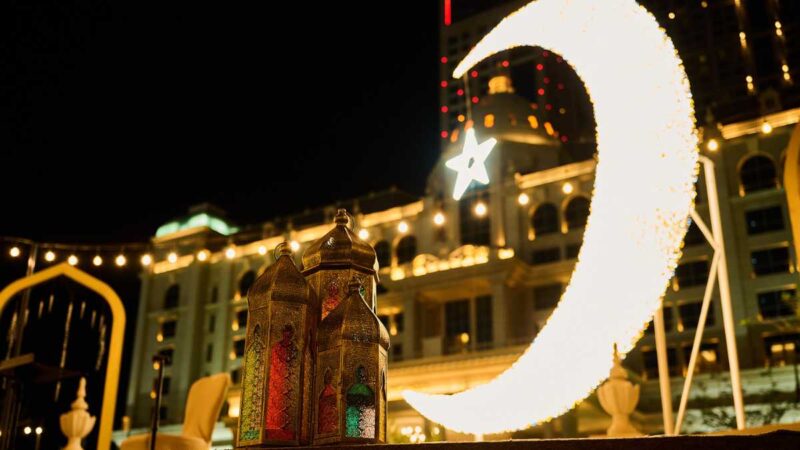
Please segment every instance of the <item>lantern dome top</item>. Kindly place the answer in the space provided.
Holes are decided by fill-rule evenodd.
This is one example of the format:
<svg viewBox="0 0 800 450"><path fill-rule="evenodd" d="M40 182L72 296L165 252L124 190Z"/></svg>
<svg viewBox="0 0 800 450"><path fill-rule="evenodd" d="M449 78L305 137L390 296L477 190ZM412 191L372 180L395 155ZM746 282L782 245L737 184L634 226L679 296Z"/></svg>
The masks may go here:
<svg viewBox="0 0 800 450"><path fill-rule="evenodd" d="M351 219L345 209L339 209L334 219L335 227L321 238L310 245L303 255L304 274L308 275L322 268L333 268L337 269L353 267L370 274L377 275L377 257L373 248L366 242L357 237L357 236L348 225Z"/></svg>
<svg viewBox="0 0 800 450"><path fill-rule="evenodd" d="M306 303L313 302L315 295L309 284L294 263L290 246L286 243L281 243L276 249L277 258L276 262L268 267L255 281L248 294L248 301L250 309L255 309L265 306L268 301L278 301L300 303Z"/></svg>
<svg viewBox="0 0 800 450"><path fill-rule="evenodd" d="M386 328L374 313L361 294L362 284L356 276L348 284L348 291L347 295L340 305L333 310L319 325L318 334L318 346L319 350L332 348L343 339L356 342L377 344L388 350L389 346L389 334Z"/></svg>

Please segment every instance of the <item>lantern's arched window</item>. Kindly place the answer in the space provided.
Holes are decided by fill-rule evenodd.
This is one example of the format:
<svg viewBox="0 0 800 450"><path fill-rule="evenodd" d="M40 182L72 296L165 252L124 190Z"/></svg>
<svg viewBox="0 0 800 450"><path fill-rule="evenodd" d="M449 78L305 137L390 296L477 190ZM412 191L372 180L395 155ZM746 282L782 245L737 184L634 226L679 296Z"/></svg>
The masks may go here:
<svg viewBox="0 0 800 450"><path fill-rule="evenodd" d="M539 236L559 232L559 215L557 207L550 203L545 203L537 207L531 219L531 223L535 236Z"/></svg>
<svg viewBox="0 0 800 450"><path fill-rule="evenodd" d="M409 235L404 237L398 242L396 250L397 264L403 264L411 262L417 254L417 240L413 235Z"/></svg>
<svg viewBox="0 0 800 450"><path fill-rule="evenodd" d="M770 189L777 187L777 173L775 165L771 159L765 156L758 155L749 158L741 165L739 173L742 191L747 194L761 190Z"/></svg>
<svg viewBox="0 0 800 450"><path fill-rule="evenodd" d="M565 219L569 230L585 227L589 213L589 205L590 203L588 199L584 197L574 197L568 204L565 210Z"/></svg>
<svg viewBox="0 0 800 450"><path fill-rule="evenodd" d="M374 248L376 253L377 260L380 268L389 267L391 264L391 251L390 244L386 241L380 241L375 244Z"/></svg>

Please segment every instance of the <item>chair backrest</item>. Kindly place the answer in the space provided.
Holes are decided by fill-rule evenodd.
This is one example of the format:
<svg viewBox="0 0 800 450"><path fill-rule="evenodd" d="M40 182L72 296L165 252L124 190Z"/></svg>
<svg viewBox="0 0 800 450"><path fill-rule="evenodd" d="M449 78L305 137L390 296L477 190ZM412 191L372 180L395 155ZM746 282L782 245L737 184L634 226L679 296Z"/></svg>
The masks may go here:
<svg viewBox="0 0 800 450"><path fill-rule="evenodd" d="M200 438L210 443L214 427L219 416L231 380L228 373L222 373L201 378L192 384L187 397L184 422L182 435Z"/></svg>

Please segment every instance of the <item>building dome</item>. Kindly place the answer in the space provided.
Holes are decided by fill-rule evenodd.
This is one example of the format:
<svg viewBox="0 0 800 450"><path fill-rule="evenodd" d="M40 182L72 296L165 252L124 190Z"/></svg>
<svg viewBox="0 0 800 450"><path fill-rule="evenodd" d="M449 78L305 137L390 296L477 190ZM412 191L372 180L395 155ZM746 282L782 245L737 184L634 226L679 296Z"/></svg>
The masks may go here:
<svg viewBox="0 0 800 450"><path fill-rule="evenodd" d="M480 102L472 108L472 117L476 130L482 131L481 135L490 135L503 140L529 144L548 145L558 144L557 139L552 136L552 128L550 128L549 134L544 122L539 117L525 98L514 93L514 89L510 78L506 75L499 75L492 78L489 82L489 94L481 98Z"/></svg>
<svg viewBox="0 0 800 450"><path fill-rule="evenodd" d="M302 256L304 275L308 276L323 267L328 268L337 268L354 267L366 272L377 275L378 265L376 253L370 245L357 237L348 226L349 217L345 209L339 209L335 218L335 227L320 239L311 244Z"/></svg>

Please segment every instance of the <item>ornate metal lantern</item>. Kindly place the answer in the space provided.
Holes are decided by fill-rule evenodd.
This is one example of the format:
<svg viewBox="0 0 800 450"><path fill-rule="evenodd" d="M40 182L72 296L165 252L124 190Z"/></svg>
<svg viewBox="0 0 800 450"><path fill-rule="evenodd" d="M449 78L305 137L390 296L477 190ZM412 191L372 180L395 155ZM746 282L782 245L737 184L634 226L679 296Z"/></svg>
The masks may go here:
<svg viewBox="0 0 800 450"><path fill-rule="evenodd" d="M362 285L356 276L347 285L348 293L343 302L324 319L319 327L316 366L315 397L314 444L345 443L386 443L387 401L387 385L389 333L362 296Z"/></svg>
<svg viewBox="0 0 800 450"><path fill-rule="evenodd" d="M347 283L353 277L357 277L362 286L362 294L374 313L376 306L376 292L378 267L376 253L370 245L357 237L348 226L349 216L345 209L339 209L335 218L335 227L307 249L303 256L304 275L316 293L321 303L323 320L338 305L346 294Z"/></svg>
<svg viewBox="0 0 800 450"><path fill-rule="evenodd" d="M248 319L242 384L243 390L239 422L238 447L269 445L308 445L311 440L314 348L320 307L315 294L293 262L289 246L284 242L275 250L279 255L276 262L257 278L248 294L249 315Z"/></svg>

